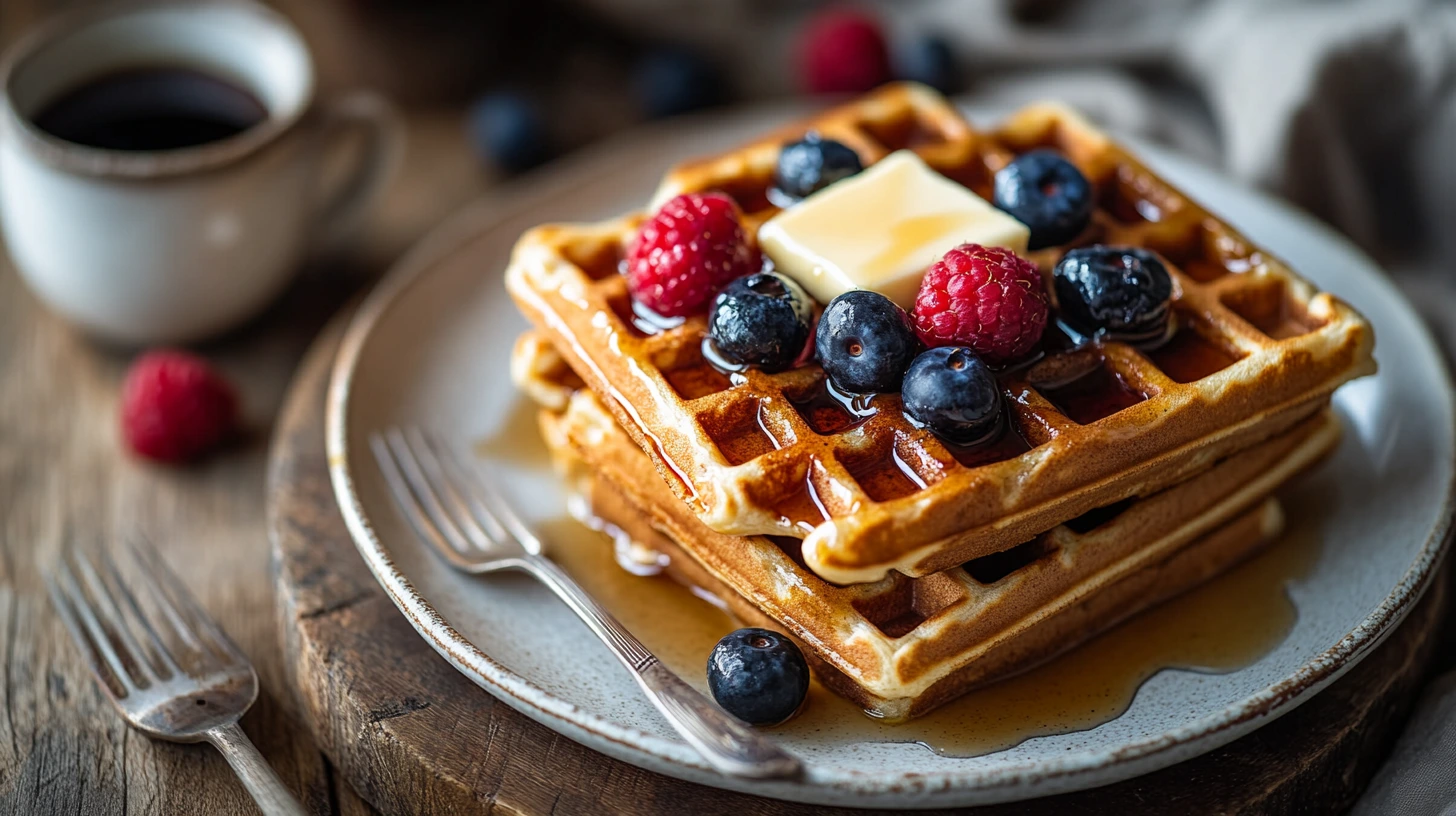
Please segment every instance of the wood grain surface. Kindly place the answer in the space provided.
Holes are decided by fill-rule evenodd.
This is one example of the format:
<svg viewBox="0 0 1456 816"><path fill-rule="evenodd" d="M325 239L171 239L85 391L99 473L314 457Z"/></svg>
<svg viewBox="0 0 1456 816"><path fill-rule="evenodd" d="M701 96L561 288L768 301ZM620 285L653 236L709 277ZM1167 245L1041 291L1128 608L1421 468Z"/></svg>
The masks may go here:
<svg viewBox="0 0 1456 816"><path fill-rule="evenodd" d="M64 541L150 539L258 666L263 692L242 726L311 813L361 816L375 812L447 814L497 810L510 813L788 813L794 807L675 782L588 751L494 702L430 651L378 589L345 536L325 480L317 398L331 340L317 344L280 417L278 411L298 361L324 321L426 227L494 183L466 149L459 110L412 111L406 164L348 257L312 269L265 317L201 349L239 386L248 428L226 451L191 468L150 467L123 454L116 429L117 389L131 352L97 347L41 307L0 260L0 814L254 814L257 810L218 754L210 748L153 742L126 729L94 686L45 597L38 574ZM1289 717L1208 757L1110 789L986 813L1317 812L1349 802L1384 754L1437 647L1429 635L1445 599L1445 583L1436 584L1405 625L1361 667ZM352 3L276 0L304 29L319 58L324 93L356 84L359 55L336 11ZM51 11L87 4L87 0L3 0L0 4L0 47ZM269 532L277 552L270 577Z"/></svg>
<svg viewBox="0 0 1456 816"><path fill-rule="evenodd" d="M353 547L332 497L323 447L323 394L340 324L332 326L305 359L279 420L269 472L269 525L273 538L280 623L288 673L321 747L360 794L387 813L451 814L503 809L507 812L569 814L622 813L778 814L833 811L761 799L677 781L639 769L577 745L494 700L453 669L420 638L377 585ZM1316 698L1275 723L1216 752L1142 778L1096 790L970 812L990 814L1326 813L1346 809L1365 785L1403 723L1414 692L1438 651L1434 632L1446 603L1448 580L1444 572L1400 629L1367 660Z"/></svg>
<svg viewBox="0 0 1456 816"><path fill-rule="evenodd" d="M200 349L234 381L243 397L246 429L225 451L195 466L179 469L150 466L123 454L117 429L117 388L133 352L97 346L45 310L24 287L6 257L0 252L0 699L0 814L19 816L58 814L256 814L256 807L215 750L154 742L126 728L94 685L45 596L38 569L54 557L62 541L114 541L133 536L151 541L252 659L259 672L263 692L241 724L285 782L313 813L358 815L375 812L334 774L296 710L285 679L277 631L264 516L264 472L273 420L297 361L326 319L424 230L465 201L484 193L494 182L467 148L459 110L411 111L404 169L379 203L347 256L315 264L266 316ZM344 48L331 34L336 12L311 0L278 0L320 51L324 93L355 83L330 55ZM3 0L0 4L0 46L5 46L49 13L88 4L83 0Z"/></svg>

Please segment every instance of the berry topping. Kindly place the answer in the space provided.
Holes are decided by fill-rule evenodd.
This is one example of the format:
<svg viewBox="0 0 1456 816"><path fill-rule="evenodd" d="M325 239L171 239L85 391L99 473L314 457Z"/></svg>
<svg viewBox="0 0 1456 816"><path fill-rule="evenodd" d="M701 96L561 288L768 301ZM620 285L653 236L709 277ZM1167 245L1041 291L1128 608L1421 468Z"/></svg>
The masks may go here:
<svg viewBox="0 0 1456 816"><path fill-rule="evenodd" d="M663 48L649 52L635 68L634 84L637 95L646 113L652 117L672 116L713 105L721 99L721 84L714 68L700 56L690 51L678 48Z"/></svg>
<svg viewBox="0 0 1456 816"><path fill-rule="evenodd" d="M867 91L890 78L888 47L880 25L872 18L853 11L830 10L815 17L805 31L801 43L801 68L806 89L812 93L858 93Z"/></svg>
<svg viewBox="0 0 1456 816"><path fill-rule="evenodd" d="M917 38L896 55L897 75L902 79L923 83L943 93L950 93L957 89L957 66L953 51L947 41L937 36L931 35Z"/></svg>
<svg viewBox="0 0 1456 816"><path fill-rule="evenodd" d="M1157 256L1143 249L1099 246L1070 250L1054 269L1054 284L1061 321L1074 331L1089 337L1102 335L1132 342L1160 341L1170 331L1172 282L1168 272Z"/></svg>
<svg viewBox="0 0 1456 816"><path fill-rule="evenodd" d="M953 443L972 444L994 440L1000 433L1004 411L1001 391L988 367L971 349L963 347L940 347L926 351L915 358L905 375L902 388L904 410L911 420Z"/></svg>
<svg viewBox="0 0 1456 816"><path fill-rule="evenodd" d="M861 173L863 166L858 154L840 142L822 139L815 133L810 132L803 140L785 145L779 155L772 192L776 204L784 206L794 203L840 180Z"/></svg>
<svg viewBox="0 0 1456 816"><path fill-rule="evenodd" d="M161 350L146 353L133 362L123 382L121 400L123 437L130 448L141 456L162 462L181 462L193 459L221 442L235 428L238 412L237 399L233 388L201 358L181 351Z"/></svg>
<svg viewBox="0 0 1456 816"><path fill-rule="evenodd" d="M991 364L1004 363L1024 355L1035 347L1047 323L1048 307L1042 279L1036 266L1005 248L963 244L949 251L926 271L917 295L912 319L921 341L927 346L966 345Z"/></svg>
<svg viewBox="0 0 1456 816"><path fill-rule="evenodd" d="M752 725L770 725L784 722L797 712L807 696L810 676L806 662L798 646L785 636L767 629L745 628L731 633L720 640L710 655L707 668L709 689L718 705L734 716Z"/></svg>
<svg viewBox="0 0 1456 816"><path fill-rule="evenodd" d="M548 144L540 114L530 100L521 95L505 92L485 94L472 104L468 117L468 129L472 142L484 157L509 171L524 170L542 161L548 154Z"/></svg>
<svg viewBox="0 0 1456 816"><path fill-rule="evenodd" d="M709 336L718 353L732 362L755 365L770 371L785 369L801 356L809 339L813 310L813 301L796 282L775 272L759 272L733 281L715 297L709 317Z"/></svg>
<svg viewBox="0 0 1456 816"><path fill-rule="evenodd" d="M662 316L681 317L703 311L715 293L732 280L758 270L761 256L748 242L739 220L737 207L731 199L721 193L681 194L666 202L654 216L643 223L628 252L628 284L634 298Z"/></svg>
<svg viewBox="0 0 1456 816"><path fill-rule="evenodd" d="M1085 176L1070 162L1054 150L1037 149L1018 156L994 176L993 204L1027 226L1030 231L1028 247L1033 250L1067 242L1076 237L1088 225L1093 209L1093 199L1091 186Z"/></svg>
<svg viewBox="0 0 1456 816"><path fill-rule="evenodd" d="M859 394L899 391L904 372L920 348L909 316L891 300L880 293L868 290L852 290L835 297L825 309L818 325L816 337L816 357L835 386L842 391Z"/></svg>

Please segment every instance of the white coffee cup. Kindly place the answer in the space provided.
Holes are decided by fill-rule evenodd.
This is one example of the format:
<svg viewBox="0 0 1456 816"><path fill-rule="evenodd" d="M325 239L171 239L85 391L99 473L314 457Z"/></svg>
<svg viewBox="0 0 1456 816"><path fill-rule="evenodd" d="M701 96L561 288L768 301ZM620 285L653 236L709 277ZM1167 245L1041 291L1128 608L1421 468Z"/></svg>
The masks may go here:
<svg viewBox="0 0 1456 816"><path fill-rule="evenodd" d="M57 312L101 338L129 344L179 343L201 339L232 327L258 312L281 291L308 252L345 228L390 177L400 152L402 130L392 109L376 95L358 92L315 105L313 64L303 38L283 17L257 4L230 2L156 2L87 10L58 19L26 36L0 60L0 220L13 263L34 292ZM39 129L33 118L62 95L110 72L157 67L193 69L251 92L267 111L260 123L235 135L190 147L151 151L107 150L64 140ZM357 139L352 166L345 172L324 174L326 150Z"/></svg>

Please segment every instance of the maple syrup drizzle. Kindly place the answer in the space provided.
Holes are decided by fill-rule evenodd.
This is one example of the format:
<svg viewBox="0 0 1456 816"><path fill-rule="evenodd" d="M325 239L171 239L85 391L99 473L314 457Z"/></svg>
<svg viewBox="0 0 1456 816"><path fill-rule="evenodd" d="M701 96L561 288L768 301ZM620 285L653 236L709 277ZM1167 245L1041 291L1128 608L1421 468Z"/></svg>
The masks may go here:
<svg viewBox="0 0 1456 816"><path fill-rule="evenodd" d="M1053 386L1036 384L1037 390L1066 416L1079 424L1089 424L1146 400L1147 395L1135 390L1126 383L1119 374L1103 363L1099 363L1096 367L1070 381Z"/></svg>
<svg viewBox="0 0 1456 816"><path fill-rule="evenodd" d="M1308 574L1319 554L1318 506L1297 493L1285 502L1289 527L1273 545L1221 577L1143 613L1084 644L1029 671L968 694L906 724L888 724L867 716L856 706L814 681L803 713L771 731L796 738L918 744L943 757L973 756L1004 750L1032 738L1092 729L1125 713L1141 684L1164 668L1211 673L1232 672L1252 664L1275 648L1293 627L1297 613L1285 590L1286 583ZM660 553L632 542L616 527L595 523L585 505L575 505L572 512L601 529L600 533L568 515L536 524L554 559L649 647L663 662L696 688L706 690L704 663L716 642L739 625L710 593L685 586L660 575L666 563ZM482 454L514 462L546 461L544 444L524 427L536 411L523 399L497 434L475 446ZM801 544L795 539L784 542L787 552Z"/></svg>
<svg viewBox="0 0 1456 816"><path fill-rule="evenodd" d="M1200 332L1191 326L1184 326L1166 343L1156 349L1146 353L1150 360L1170 378L1179 383L1191 383L1229 367L1239 359L1203 336Z"/></svg>
<svg viewBox="0 0 1456 816"><path fill-rule="evenodd" d="M864 423L879 410L874 404L874 395L850 395L835 389L826 377L802 392L785 396L815 433L822 435L834 435L847 431Z"/></svg>
<svg viewBox="0 0 1456 816"><path fill-rule="evenodd" d="M1092 729L1125 713L1139 687L1160 670L1172 668L1211 673L1231 672L1252 664L1276 647L1292 628L1296 613L1283 588L1287 581L1307 574L1320 549L1312 507L1291 507L1292 528L1270 548L1208 584L1143 613L1083 645L1025 673L971 693L906 724L886 724L867 716L855 705L814 682L803 713L772 731L786 735L827 740L918 744L941 756L973 756L1004 750L1032 738ZM695 686L705 689L704 664L716 641L739 625L716 604L703 603L703 595L663 577L641 579L613 565L614 547L574 520L564 519L544 527L554 557L670 667Z"/></svg>
<svg viewBox="0 0 1456 816"><path fill-rule="evenodd" d="M539 408L532 400L518 396L511 404L496 432L489 436L475 441L471 449L479 458L529 467L545 467L548 460L544 442L540 439L540 428L538 420Z"/></svg>
<svg viewBox="0 0 1456 816"><path fill-rule="evenodd" d="M872 285L902 262L906 256L924 246L928 241L949 234L964 221L965 216L958 213L936 213L901 219L888 225L889 245L865 263L861 272L865 275L864 285Z"/></svg>
<svg viewBox="0 0 1456 816"><path fill-rule="evenodd" d="M631 313L631 323L638 331L647 336L658 334L681 326L686 322L684 317L671 317L662 315L643 304L635 298L629 298Z"/></svg>

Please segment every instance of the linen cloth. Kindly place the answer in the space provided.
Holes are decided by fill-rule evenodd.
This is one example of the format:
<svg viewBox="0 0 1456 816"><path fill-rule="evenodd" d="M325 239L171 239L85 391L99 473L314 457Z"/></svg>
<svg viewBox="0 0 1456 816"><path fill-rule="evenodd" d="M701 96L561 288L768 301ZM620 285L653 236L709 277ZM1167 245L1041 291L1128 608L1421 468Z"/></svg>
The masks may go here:
<svg viewBox="0 0 1456 816"><path fill-rule="evenodd" d="M1456 340L1456 4L1407 0L884 0L859 4L884 22L894 47L931 32L952 44L970 102L1009 107L1046 97L1067 101L1111 130L1166 143L1296 203L1344 232L1384 264L1431 324L1450 358ZM691 46L726 68L738 93L751 98L796 91L795 37L819 3L758 0L579 0L639 31ZM1429 686L1395 752L1370 786L1354 813L1456 816L1456 677L1456 670Z"/></svg>

